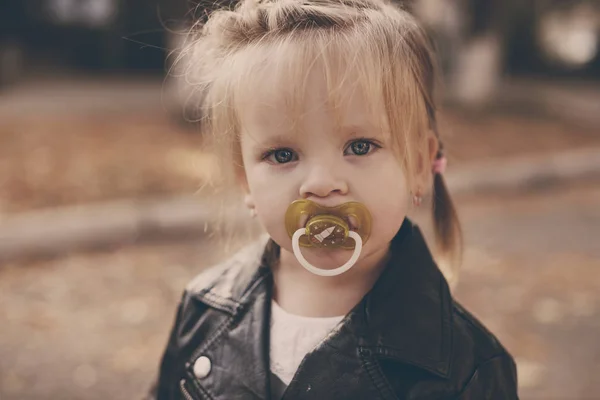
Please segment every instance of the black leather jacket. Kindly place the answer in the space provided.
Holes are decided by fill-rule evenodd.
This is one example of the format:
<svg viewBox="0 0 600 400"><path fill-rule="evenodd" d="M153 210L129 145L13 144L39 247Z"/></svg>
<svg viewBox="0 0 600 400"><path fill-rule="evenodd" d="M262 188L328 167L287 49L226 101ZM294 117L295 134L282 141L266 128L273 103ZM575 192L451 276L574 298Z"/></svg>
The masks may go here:
<svg viewBox="0 0 600 400"><path fill-rule="evenodd" d="M447 283L434 262L419 229L406 220L392 244L392 254L389 264L374 287L346 317L341 326L321 347L306 356L284 394L284 399L386 399L518 400L515 362L493 335L451 297ZM188 287L179 306L175 323L160 368L160 376L150 396L158 400L177 399L213 399L217 400L270 399L269 346L270 307L272 280L269 266L280 249L270 241L244 250L232 259L200 275Z"/></svg>

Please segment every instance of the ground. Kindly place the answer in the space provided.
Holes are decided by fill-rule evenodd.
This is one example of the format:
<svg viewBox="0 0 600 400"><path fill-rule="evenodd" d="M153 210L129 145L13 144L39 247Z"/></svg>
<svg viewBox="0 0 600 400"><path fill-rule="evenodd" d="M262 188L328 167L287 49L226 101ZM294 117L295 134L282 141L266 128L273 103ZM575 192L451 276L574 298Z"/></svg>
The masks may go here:
<svg viewBox="0 0 600 400"><path fill-rule="evenodd" d="M457 297L499 337L517 359L522 399L600 399L600 382L597 374L600 361L600 346L597 339L600 333L600 250L597 239L600 223L600 185L585 185L577 187L561 187L543 193L495 198L484 198L462 202L460 206L465 223L467 250L466 261L456 293Z"/></svg>
<svg viewBox="0 0 600 400"><path fill-rule="evenodd" d="M184 242L158 242L91 253L69 254L52 260L20 261L0 265L0 397L4 400L104 399L125 400L140 398L153 380L181 292L187 281L218 258L212 243L198 238ZM600 382L597 378L600 352L600 256L597 234L600 230L600 185L596 183L566 184L529 193L512 193L456 198L465 233L465 260L454 295L495 333L517 359L522 399L600 399ZM60 108L49 111L36 102L37 113L7 113L0 120L0 216L34 209L128 197L150 197L193 192L212 171L210 158L202 149L202 136L174 125L159 108L116 111L65 113L63 100ZM598 144L598 134L551 120L502 114L476 116L455 112L446 114L450 162L464 164L487 158L538 153ZM16 103L0 98L0 115L3 105ZM28 103L21 97L19 111Z"/></svg>

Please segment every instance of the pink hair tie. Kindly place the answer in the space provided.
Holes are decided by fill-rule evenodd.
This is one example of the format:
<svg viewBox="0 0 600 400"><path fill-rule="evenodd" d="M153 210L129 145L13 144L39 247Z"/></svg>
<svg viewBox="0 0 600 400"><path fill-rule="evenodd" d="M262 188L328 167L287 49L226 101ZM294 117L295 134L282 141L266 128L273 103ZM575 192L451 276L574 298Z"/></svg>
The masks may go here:
<svg viewBox="0 0 600 400"><path fill-rule="evenodd" d="M433 165L432 170L434 174L442 174L445 172L447 165L447 159L444 155L434 161Z"/></svg>

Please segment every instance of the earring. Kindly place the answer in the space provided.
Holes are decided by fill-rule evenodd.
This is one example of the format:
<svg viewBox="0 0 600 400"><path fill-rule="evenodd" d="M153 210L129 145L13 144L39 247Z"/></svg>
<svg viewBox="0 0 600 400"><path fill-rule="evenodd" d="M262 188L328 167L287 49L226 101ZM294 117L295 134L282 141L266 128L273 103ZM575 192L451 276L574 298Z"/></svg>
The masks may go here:
<svg viewBox="0 0 600 400"><path fill-rule="evenodd" d="M256 209L253 207L249 209L250 214L251 218L255 218L257 215Z"/></svg>
<svg viewBox="0 0 600 400"><path fill-rule="evenodd" d="M422 200L422 195L421 197L418 193L413 196L413 205L417 207L421 205L423 198Z"/></svg>

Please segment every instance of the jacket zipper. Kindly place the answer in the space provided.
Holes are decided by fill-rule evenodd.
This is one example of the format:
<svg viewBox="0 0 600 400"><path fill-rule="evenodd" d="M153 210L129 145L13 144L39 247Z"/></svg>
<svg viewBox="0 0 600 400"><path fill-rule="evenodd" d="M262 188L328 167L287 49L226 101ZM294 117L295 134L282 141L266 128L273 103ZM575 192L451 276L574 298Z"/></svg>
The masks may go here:
<svg viewBox="0 0 600 400"><path fill-rule="evenodd" d="M185 386L186 381L184 380L186 379L182 379L180 382L180 389L182 394L185 398L187 400L194 400L194 399Z"/></svg>

